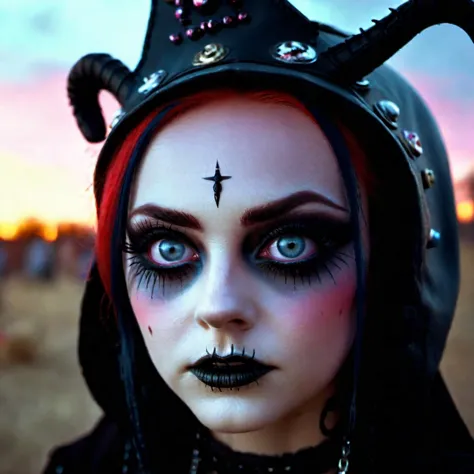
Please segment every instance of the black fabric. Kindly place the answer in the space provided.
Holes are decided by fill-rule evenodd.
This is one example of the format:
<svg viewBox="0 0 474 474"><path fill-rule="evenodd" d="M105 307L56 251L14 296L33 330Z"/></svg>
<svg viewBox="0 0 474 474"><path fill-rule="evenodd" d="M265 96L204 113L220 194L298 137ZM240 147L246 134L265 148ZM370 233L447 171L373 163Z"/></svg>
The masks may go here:
<svg viewBox="0 0 474 474"><path fill-rule="evenodd" d="M294 474L324 474L337 466L341 451L341 443L339 439L328 439L317 446L302 449L294 453L288 453L276 456L262 455L232 451L229 447L211 438L209 434L203 433L198 440L195 456L199 458L199 473L215 472L217 474L266 474L270 473L277 474L287 474L289 470Z"/></svg>
<svg viewBox="0 0 474 474"><path fill-rule="evenodd" d="M103 417L89 434L72 443L60 447L54 450L51 454L43 474L117 474L122 473L125 439L117 424L107 417Z"/></svg>
<svg viewBox="0 0 474 474"><path fill-rule="evenodd" d="M432 390L431 424L426 426L424 430L425 436L431 440L432 451L427 458L416 460L402 474L470 474L474 473L474 443L453 402L439 373L436 377ZM75 442L58 448L52 453L47 466L42 474L122 474L124 465L128 465L125 471L131 474L137 474L136 470L130 467L130 463L124 463L124 448L126 441L126 437L115 422L108 417L103 417L91 433ZM256 466L267 465L270 459L260 459L244 456L245 462L250 463L255 462ZM216 443L209 449L208 455L216 449L222 455L222 445ZM393 460L387 459L387 469ZM242 459L238 454L235 459ZM277 465L281 465L280 461L276 460ZM393 452L395 458L399 453Z"/></svg>

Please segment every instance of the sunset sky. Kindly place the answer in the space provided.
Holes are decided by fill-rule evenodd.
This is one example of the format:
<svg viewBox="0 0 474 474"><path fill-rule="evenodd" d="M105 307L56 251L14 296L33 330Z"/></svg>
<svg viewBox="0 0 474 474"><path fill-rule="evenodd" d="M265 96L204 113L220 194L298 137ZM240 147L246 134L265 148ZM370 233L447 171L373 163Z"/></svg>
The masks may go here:
<svg viewBox="0 0 474 474"><path fill-rule="evenodd" d="M139 58L150 4L149 0L0 0L0 222L14 223L27 216L34 216L50 222L65 221L93 222L94 214L90 185L95 158L100 146L90 146L80 135L69 109L66 94L66 76L73 63L83 55L92 52L108 52L134 68ZM474 47L465 33L452 26L442 25L423 33L394 57L391 61L418 89L431 108L439 123L451 157L453 177L460 180L474 165ZM310 17L352 31L371 25L370 19L385 17L389 7L397 7L401 1L373 0L294 0L294 4ZM110 118L117 106L111 98L103 103ZM458 201L463 199L462 192L458 192Z"/></svg>

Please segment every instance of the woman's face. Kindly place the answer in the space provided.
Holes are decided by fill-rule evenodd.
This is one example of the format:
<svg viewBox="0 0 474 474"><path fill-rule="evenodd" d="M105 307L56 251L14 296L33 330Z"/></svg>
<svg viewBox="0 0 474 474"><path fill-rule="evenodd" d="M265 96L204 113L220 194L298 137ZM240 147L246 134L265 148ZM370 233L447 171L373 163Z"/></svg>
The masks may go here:
<svg viewBox="0 0 474 474"><path fill-rule="evenodd" d="M160 131L145 156L136 179L131 201L124 261L131 304L153 363L165 382L189 407L203 424L215 432L236 433L253 431L321 407L326 399L333 380L347 355L353 339L353 312L356 278L347 201L336 158L327 140L313 120L296 108L239 98L230 98L193 109L173 121ZM211 177L215 175L217 161L224 179L217 207Z"/></svg>

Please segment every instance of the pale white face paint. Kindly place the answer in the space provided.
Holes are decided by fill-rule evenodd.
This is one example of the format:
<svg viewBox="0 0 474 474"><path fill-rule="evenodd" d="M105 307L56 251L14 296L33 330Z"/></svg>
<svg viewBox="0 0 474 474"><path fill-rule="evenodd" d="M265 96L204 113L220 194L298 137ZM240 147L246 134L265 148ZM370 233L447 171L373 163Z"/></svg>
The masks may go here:
<svg viewBox="0 0 474 474"><path fill-rule="evenodd" d="M158 134L144 158L136 180L130 208L129 239L139 242L140 251L125 266L131 303L151 358L161 376L203 424L236 449L272 453L317 443L321 436L317 428L320 412L333 388L332 383L352 344L356 275L351 236L346 224L349 220L348 205L336 158L326 138L312 119L296 108L239 98L229 98L192 109L165 126ZM232 346L238 351L254 352L257 359L276 368L255 383L235 390L212 391L186 369L214 347L218 354L229 354ZM304 191L323 197L319 200L301 202L295 208L273 220L253 225L242 225L241 218L249 210ZM193 215L193 228L172 224L165 219L146 216L156 212L155 206ZM232 177L222 183L223 188L218 209L214 201L213 183L202 178L214 175L217 160L222 174ZM149 268L140 284L135 275L145 260ZM172 273L149 274L152 264L161 271L173 265ZM281 265L309 260L313 261L287 270Z"/></svg>

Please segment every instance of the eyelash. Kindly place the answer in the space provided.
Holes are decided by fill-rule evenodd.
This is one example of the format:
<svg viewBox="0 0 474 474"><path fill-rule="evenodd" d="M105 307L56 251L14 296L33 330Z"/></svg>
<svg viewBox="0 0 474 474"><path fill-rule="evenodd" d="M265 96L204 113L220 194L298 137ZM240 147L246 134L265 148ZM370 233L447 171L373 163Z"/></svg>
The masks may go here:
<svg viewBox="0 0 474 474"><path fill-rule="evenodd" d="M289 279L293 279L293 285L296 286L298 278L304 284L311 285L314 276L320 283L323 273L327 273L336 283L328 264L334 265L338 269L342 269L335 260L343 264L348 265L347 259L351 256L338 250L349 243L352 239L349 224L325 219L317 219L313 217L307 222L298 222L285 224L269 232L263 242L254 253L254 258L258 267L275 278L283 277L286 285ZM308 238L316 244L317 252L315 256L293 262L278 262L266 259L259 259L258 255L273 242L285 236L295 236Z"/></svg>
<svg viewBox="0 0 474 474"><path fill-rule="evenodd" d="M295 287L299 278L303 285L306 281L310 286L314 277L321 283L321 276L325 271L335 281L328 264L334 265L337 269L341 268L337 262L348 265L347 259L352 257L339 250L352 240L349 223L329 220L313 217L297 222L291 222L283 224L257 238L253 237L247 239L244 243L244 250L246 254L251 255L250 260L261 271L276 278L283 277L286 285L291 278ZM197 256L200 252L183 231L177 231L170 225L144 220L128 231L129 241L124 244L123 251L130 255L128 259L130 267L133 271L132 277L139 287L144 281L148 290L151 283L151 298L153 298L155 286L161 287L163 297L168 284L179 282L181 289L187 280L198 273L203 262L199 259L176 265L160 266L152 263L147 256L151 245L165 239L177 241L196 251ZM260 257L261 253L272 243L285 236L293 236L307 238L316 244L317 254L301 261L289 262L279 262ZM256 246L250 242L256 240L262 244Z"/></svg>
<svg viewBox="0 0 474 474"><path fill-rule="evenodd" d="M186 244L194 248L184 232L174 230L173 226L144 220L128 231L130 241L124 244L123 252L130 255L128 258L129 266L133 271L132 277L134 281L138 278L137 285L138 289L144 280L148 291L151 281L151 298L153 298L154 290L157 285L162 288L162 292L164 297L167 284L177 282L182 286L184 281L194 272L199 264L198 262L191 262L174 266L159 267L151 262L146 256L150 249L150 245L164 239L173 239Z"/></svg>

